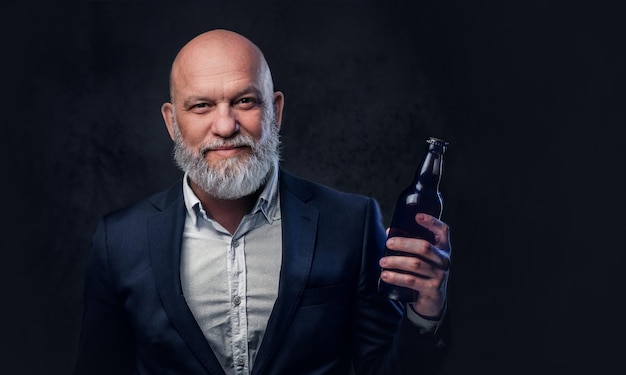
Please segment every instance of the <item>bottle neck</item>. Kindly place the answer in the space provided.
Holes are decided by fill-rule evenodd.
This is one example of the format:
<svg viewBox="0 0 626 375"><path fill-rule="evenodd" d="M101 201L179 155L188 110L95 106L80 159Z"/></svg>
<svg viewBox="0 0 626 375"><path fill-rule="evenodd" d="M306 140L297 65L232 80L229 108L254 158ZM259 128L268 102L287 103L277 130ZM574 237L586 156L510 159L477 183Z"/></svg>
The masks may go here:
<svg viewBox="0 0 626 375"><path fill-rule="evenodd" d="M430 145L428 152L425 155L420 168L417 172L414 178L414 183L417 190L420 191L424 188L429 188L438 190L443 170L443 149Z"/></svg>

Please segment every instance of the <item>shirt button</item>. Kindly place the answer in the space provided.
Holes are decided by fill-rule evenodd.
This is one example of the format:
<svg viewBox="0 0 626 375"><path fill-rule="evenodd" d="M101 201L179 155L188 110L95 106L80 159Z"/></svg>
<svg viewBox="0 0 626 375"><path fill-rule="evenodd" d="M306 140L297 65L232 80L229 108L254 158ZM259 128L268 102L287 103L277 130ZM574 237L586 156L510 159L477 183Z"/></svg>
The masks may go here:
<svg viewBox="0 0 626 375"><path fill-rule="evenodd" d="M235 296L233 300L234 305L237 306L241 303L241 297L239 296Z"/></svg>
<svg viewBox="0 0 626 375"><path fill-rule="evenodd" d="M245 362L244 358L242 357L238 357L237 360L237 365L240 366L244 366Z"/></svg>
<svg viewBox="0 0 626 375"><path fill-rule="evenodd" d="M233 240L232 243L232 247L238 247L239 245L239 241L237 240Z"/></svg>

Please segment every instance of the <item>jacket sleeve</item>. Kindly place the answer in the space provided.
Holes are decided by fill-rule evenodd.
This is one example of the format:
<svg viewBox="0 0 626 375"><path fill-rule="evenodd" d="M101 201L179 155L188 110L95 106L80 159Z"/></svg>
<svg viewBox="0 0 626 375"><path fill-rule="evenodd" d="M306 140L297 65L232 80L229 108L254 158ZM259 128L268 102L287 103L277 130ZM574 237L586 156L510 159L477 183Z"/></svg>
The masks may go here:
<svg viewBox="0 0 626 375"><path fill-rule="evenodd" d="M106 219L100 219L98 223L92 240L91 251L87 265L87 273L85 286L83 320L78 355L74 370L74 375L121 374L128 374L132 373L134 353L134 347L124 312L124 306L112 278L108 254Z"/></svg>
<svg viewBox="0 0 626 375"><path fill-rule="evenodd" d="M380 269L378 263L384 252L385 235L378 204L372 199L369 203L364 223L363 253L355 318L353 330L356 342L353 352L354 371L358 375L366 374L423 375L437 374L444 361L447 350L443 334L444 330L439 329L430 333L423 333L409 320L402 304L378 294L377 288Z"/></svg>

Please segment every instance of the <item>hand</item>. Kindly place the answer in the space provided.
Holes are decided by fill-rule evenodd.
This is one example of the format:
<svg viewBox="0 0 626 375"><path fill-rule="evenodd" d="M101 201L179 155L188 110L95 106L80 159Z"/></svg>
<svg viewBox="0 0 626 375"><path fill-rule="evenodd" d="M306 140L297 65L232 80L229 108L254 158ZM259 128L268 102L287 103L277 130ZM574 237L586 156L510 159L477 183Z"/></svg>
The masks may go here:
<svg viewBox="0 0 626 375"><path fill-rule="evenodd" d="M425 240L412 238L394 237L388 239L386 244L389 249L408 253L415 256L387 256L380 259L380 266L385 269L380 276L385 282L414 289L420 293L417 301L411 303L411 307L419 314L425 317L438 318L442 314L445 302L447 281L450 264L451 249L448 225L432 216L420 213L416 215L416 222L433 232L435 237L435 243L432 244ZM395 269L410 272L409 274L394 272L389 269Z"/></svg>

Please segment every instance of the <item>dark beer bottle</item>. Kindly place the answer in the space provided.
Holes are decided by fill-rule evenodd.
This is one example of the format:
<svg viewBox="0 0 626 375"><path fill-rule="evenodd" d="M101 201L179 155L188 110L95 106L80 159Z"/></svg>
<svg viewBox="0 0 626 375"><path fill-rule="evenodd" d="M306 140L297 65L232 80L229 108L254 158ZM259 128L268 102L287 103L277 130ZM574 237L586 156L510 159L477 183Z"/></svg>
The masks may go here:
<svg viewBox="0 0 626 375"><path fill-rule="evenodd" d="M424 239L434 244L434 234L424 227L415 222L416 213L425 213L440 219L443 208L443 200L439 190L439 186L443 171L444 154L448 146L448 142L438 138L430 137L427 141L426 151L419 167L411 184L401 192L397 200L389 231L388 238L395 237L408 237ZM415 302L418 297L418 292L409 288L392 285L380 279L378 288L380 293L392 299L407 302ZM385 256L396 255L411 256L411 254L390 250L385 248ZM392 270L398 272L405 272L398 270Z"/></svg>

